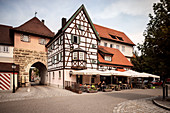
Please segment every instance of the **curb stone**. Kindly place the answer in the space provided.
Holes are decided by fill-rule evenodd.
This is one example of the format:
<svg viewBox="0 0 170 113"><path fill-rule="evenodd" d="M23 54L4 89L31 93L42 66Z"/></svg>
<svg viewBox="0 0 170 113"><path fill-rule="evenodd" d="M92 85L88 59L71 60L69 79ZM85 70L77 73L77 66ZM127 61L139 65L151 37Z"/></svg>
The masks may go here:
<svg viewBox="0 0 170 113"><path fill-rule="evenodd" d="M163 105L157 102L156 100L152 99L152 102L156 105L162 108L170 111L170 107Z"/></svg>

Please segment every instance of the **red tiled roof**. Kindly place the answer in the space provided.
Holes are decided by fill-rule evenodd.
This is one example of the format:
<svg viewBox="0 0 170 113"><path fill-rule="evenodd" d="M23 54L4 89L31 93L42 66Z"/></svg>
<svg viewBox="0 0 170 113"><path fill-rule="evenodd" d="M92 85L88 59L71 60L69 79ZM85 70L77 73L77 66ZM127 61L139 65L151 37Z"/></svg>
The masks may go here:
<svg viewBox="0 0 170 113"><path fill-rule="evenodd" d="M10 29L12 29L12 26L0 25L0 44L5 45L13 45L13 41L10 36Z"/></svg>
<svg viewBox="0 0 170 113"><path fill-rule="evenodd" d="M112 61L108 61L104 60L104 58L100 55L102 54L98 53L98 59L100 63L110 64L115 65L119 65L128 66L132 67L133 66L130 62L129 60L128 62L128 60L118 49L101 46L98 46L98 48L100 51L103 50L108 51L108 52L113 54Z"/></svg>
<svg viewBox="0 0 170 113"><path fill-rule="evenodd" d="M108 39L115 41L122 42L120 43L125 43L133 45L135 45L124 33L116 30L104 27L99 25L93 24L95 28L99 34L100 37ZM120 37L124 40L123 41L118 39L119 38L114 39L109 35L117 36L115 37Z"/></svg>
<svg viewBox="0 0 170 113"><path fill-rule="evenodd" d="M54 35L54 33L45 25L44 24L44 23L40 21L37 17L33 17L33 18L23 24L18 27L14 28L14 30L21 31L29 33L31 33L35 34L49 37L53 37Z"/></svg>

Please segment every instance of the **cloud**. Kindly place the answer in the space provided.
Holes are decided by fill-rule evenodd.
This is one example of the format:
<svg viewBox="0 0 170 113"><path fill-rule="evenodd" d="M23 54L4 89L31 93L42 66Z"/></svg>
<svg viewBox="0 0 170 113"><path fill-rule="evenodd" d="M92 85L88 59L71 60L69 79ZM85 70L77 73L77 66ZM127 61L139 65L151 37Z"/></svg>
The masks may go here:
<svg viewBox="0 0 170 113"><path fill-rule="evenodd" d="M101 13L96 14L96 17L103 19L106 19L113 18L119 15L124 14L134 16L140 16L144 15L145 16L149 14L150 13L152 13L152 7L154 2L158 2L160 0L125 0L127 1L123 0L118 0L120 1L116 1L112 3L106 7L104 9Z"/></svg>

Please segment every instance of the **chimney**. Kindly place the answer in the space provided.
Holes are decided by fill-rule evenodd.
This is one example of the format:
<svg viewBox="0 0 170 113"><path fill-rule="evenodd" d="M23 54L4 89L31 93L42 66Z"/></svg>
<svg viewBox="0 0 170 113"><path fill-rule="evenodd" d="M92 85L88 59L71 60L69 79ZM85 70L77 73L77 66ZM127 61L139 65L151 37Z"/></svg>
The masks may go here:
<svg viewBox="0 0 170 113"><path fill-rule="evenodd" d="M66 22L66 18L63 17L62 20L62 27L65 26Z"/></svg>
<svg viewBox="0 0 170 113"><path fill-rule="evenodd" d="M42 19L42 23L44 24L45 22L46 21Z"/></svg>

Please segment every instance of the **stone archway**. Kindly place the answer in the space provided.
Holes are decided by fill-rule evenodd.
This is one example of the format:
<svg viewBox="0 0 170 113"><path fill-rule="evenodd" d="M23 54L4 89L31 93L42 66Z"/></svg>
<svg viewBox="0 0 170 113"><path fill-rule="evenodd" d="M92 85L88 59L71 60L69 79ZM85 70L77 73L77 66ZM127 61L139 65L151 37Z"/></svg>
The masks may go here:
<svg viewBox="0 0 170 113"><path fill-rule="evenodd" d="M38 84L46 85L47 83L47 69L45 65L43 63L39 62L34 62L36 63L32 64L29 70L29 81L31 81L31 70L30 72L31 68L32 67L33 67L37 69L38 69L38 76L40 79L39 78L39 83Z"/></svg>

